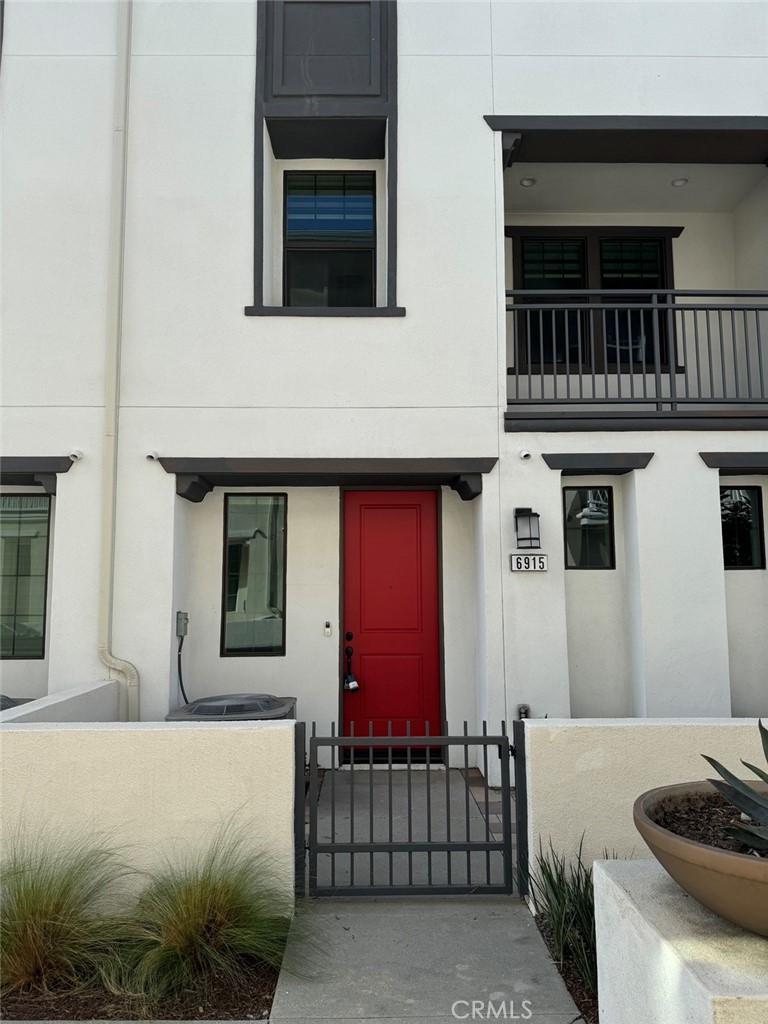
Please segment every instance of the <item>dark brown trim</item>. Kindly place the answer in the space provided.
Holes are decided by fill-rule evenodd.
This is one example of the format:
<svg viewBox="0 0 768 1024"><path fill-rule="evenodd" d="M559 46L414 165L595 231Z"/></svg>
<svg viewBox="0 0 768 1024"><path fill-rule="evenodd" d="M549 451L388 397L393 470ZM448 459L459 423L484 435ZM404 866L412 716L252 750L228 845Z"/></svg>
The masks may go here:
<svg viewBox="0 0 768 1024"><path fill-rule="evenodd" d="M549 468L562 471L562 476L595 475L622 475L634 470L646 468L655 453L638 452L636 453L584 453L578 454L568 453L560 454L546 453L541 456Z"/></svg>
<svg viewBox="0 0 768 1024"><path fill-rule="evenodd" d="M675 238L680 236L684 230L684 226L659 226L614 225L606 226L584 225L570 225L561 227L550 225L513 225L505 225L504 232L506 237L582 237L589 238L616 237L662 237ZM598 283L594 288L601 288Z"/></svg>
<svg viewBox="0 0 768 1024"><path fill-rule="evenodd" d="M393 489L403 485L416 485L425 490L431 486L448 485L457 490L464 500L471 500L481 492L481 475L492 471L498 458L414 459L319 459L177 458L162 457L158 460L166 472L177 475L177 495L198 503L214 486L235 487L262 486L348 486L363 489L378 485Z"/></svg>
<svg viewBox="0 0 768 1024"><path fill-rule="evenodd" d="M617 412L547 412L537 415L530 412L506 412L504 426L505 432L602 431L696 430L768 430L768 412L751 411L748 415L740 411L714 410L709 413L680 411L667 413L649 412L643 415L636 412L621 413Z"/></svg>
<svg viewBox="0 0 768 1024"><path fill-rule="evenodd" d="M482 493L482 474L476 473L474 474L463 474L455 478L450 485L453 490L457 492L462 501L472 501Z"/></svg>
<svg viewBox="0 0 768 1024"><path fill-rule="evenodd" d="M487 115L484 119L492 130L504 133L519 133L521 138L513 157L515 163L590 163L595 162L745 164L765 164L768 159L768 117L626 116L523 116Z"/></svg>
<svg viewBox="0 0 768 1024"><path fill-rule="evenodd" d="M562 488L563 534L564 567L566 571L611 571L616 569L615 532L613 487L609 486L599 485L599 489L608 491L609 517L610 564L606 566L580 566L568 564L568 555L566 525L566 491L590 489L589 485L577 485L566 485Z"/></svg>
<svg viewBox="0 0 768 1024"><path fill-rule="evenodd" d="M254 220L253 303L244 310L246 316L405 316L405 308L397 306L397 153L398 96L397 83L397 6L394 2L381 3L375 0L373 7L380 43L381 67L381 87L379 95L352 94L303 96L274 95L273 6L266 0L257 0L257 19L254 137ZM349 125L349 145L355 148L355 124L361 119L386 120L387 268L387 306L374 308L336 308L326 309L269 307L264 305L264 234L263 211L264 167L264 126L275 119L305 121L309 118L328 119ZM300 153L295 137L292 142L294 154Z"/></svg>
<svg viewBox="0 0 768 1024"><path fill-rule="evenodd" d="M57 474L68 472L74 463L68 456L40 456L36 457L0 457L0 484L5 484L11 486L41 486L47 495L56 495Z"/></svg>
<svg viewBox="0 0 768 1024"><path fill-rule="evenodd" d="M278 657L285 656L287 643L287 587L288 565L287 539L288 531L288 495L280 492L259 492L251 493L224 494L222 523L223 529L221 585L221 613L219 658L240 657ZM276 650L245 649L236 651L225 650L226 630L226 614L228 554L227 535L228 502L230 497L280 497L284 499L285 521L283 540L283 635L281 648Z"/></svg>
<svg viewBox="0 0 768 1024"><path fill-rule="evenodd" d="M406 316L406 308L397 306L375 307L291 307L259 306L246 306L244 310L246 316L275 317L293 316L318 317L401 317Z"/></svg>
<svg viewBox="0 0 768 1024"><path fill-rule="evenodd" d="M764 452L700 452L699 455L707 467L719 469L721 476L748 475L757 475L768 474L768 451Z"/></svg>

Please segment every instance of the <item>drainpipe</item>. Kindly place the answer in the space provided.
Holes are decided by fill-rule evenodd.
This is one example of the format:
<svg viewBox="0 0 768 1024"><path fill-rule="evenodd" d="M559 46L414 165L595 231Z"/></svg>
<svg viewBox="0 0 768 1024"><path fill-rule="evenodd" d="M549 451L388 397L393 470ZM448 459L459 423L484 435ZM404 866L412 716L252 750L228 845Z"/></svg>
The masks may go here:
<svg viewBox="0 0 768 1024"><path fill-rule="evenodd" d="M124 268L125 212L127 165L127 131L128 123L133 0L121 0L118 6L117 70L114 121L113 154L106 352L104 452L103 456L101 557L99 591L99 630L98 653L102 663L119 679L119 720L137 721L139 716L138 698L139 688L139 674L134 665L113 655L111 651L114 587L117 463L118 446Z"/></svg>

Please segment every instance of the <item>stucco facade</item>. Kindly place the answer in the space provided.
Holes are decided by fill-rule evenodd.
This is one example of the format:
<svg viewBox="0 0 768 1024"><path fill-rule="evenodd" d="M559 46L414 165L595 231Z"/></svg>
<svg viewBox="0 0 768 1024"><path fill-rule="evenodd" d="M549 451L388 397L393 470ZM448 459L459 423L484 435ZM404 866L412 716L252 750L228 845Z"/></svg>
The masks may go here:
<svg viewBox="0 0 768 1024"><path fill-rule="evenodd" d="M98 650L103 571L105 396L110 370L105 353L116 211L124 213L119 288L120 349L111 649L138 669L140 719L157 722L179 704L175 612L190 612L183 676L189 697L249 690L296 695L301 719L327 724L340 718L343 665L342 491L338 484L216 486L197 503L177 494L177 478L147 453L170 459L496 460L474 501L440 485L441 716L450 723L510 720L525 703L534 717L768 715L768 571L724 572L718 470L701 461L702 452L766 453L766 393L749 407L749 422L733 430L722 409L703 409L709 424L624 429L530 429L529 420L505 430L513 345L504 291L513 287L512 248L504 226L683 227L672 243L675 289L768 291L768 172L762 163L569 163L506 164L504 140L485 117L680 117L763 118L768 110L768 12L762 3L398 2L397 7L397 302L403 316L245 316L254 294L254 204L267 208L261 267L267 303L279 303L283 170L370 167L386 194L386 161L270 160L260 195L254 189L254 82L258 75L257 2L132 3L123 206L115 201L115 94L118 87L120 4L6 0L2 63L4 248L3 454L7 457L82 455L57 481L50 544L45 659L6 661L2 692L34 697L107 677ZM220 656L224 493L288 494L284 656ZM562 486L614 488L615 569L605 572L565 570ZM547 453L653 453L647 467L608 477L599 472L566 479L544 462ZM514 508L538 511L547 573L510 573L508 556L516 550ZM760 487L768 510L768 470L727 478L727 486ZM387 223L379 210L378 277L384 278ZM762 354L768 375L768 333L763 315ZM5 485L2 493L30 493L30 487Z"/></svg>

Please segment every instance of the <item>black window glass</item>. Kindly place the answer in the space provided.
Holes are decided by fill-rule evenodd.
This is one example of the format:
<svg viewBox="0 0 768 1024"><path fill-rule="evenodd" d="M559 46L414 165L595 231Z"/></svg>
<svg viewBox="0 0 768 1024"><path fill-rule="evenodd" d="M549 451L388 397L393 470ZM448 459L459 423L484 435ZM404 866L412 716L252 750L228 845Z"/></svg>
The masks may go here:
<svg viewBox="0 0 768 1024"><path fill-rule="evenodd" d="M618 238L600 240L601 289L656 290L665 288L662 240L657 238L645 239ZM605 316L605 337L609 362L642 362L654 364L654 313L650 310L617 310L608 310ZM662 360L665 361L667 324L665 315L657 315L656 327ZM633 297L628 295L626 302L631 303ZM621 302L621 296L614 301Z"/></svg>
<svg viewBox="0 0 768 1024"><path fill-rule="evenodd" d="M375 173L367 172L287 172L285 176L284 245L284 301L287 306L368 307L375 305Z"/></svg>
<svg viewBox="0 0 768 1024"><path fill-rule="evenodd" d="M307 250L299 249L286 252L285 277L287 305L292 306L365 307L373 305L373 252L364 250Z"/></svg>
<svg viewBox="0 0 768 1024"><path fill-rule="evenodd" d="M224 596L223 601L222 655L285 653L286 533L286 495L259 494L255 495L228 495L225 500Z"/></svg>
<svg viewBox="0 0 768 1024"><path fill-rule="evenodd" d="M586 287L586 274L585 241L581 239L547 239L523 238L522 243L523 271L523 289L582 289Z"/></svg>
<svg viewBox="0 0 768 1024"><path fill-rule="evenodd" d="M592 488L564 488L564 517L566 569L611 569L615 567L614 553L612 488L608 487Z"/></svg>
<svg viewBox="0 0 768 1024"><path fill-rule="evenodd" d="M44 657L47 570L50 511L50 498L46 496L3 495L0 499L0 658L39 659Z"/></svg>
<svg viewBox="0 0 768 1024"><path fill-rule="evenodd" d="M764 540L762 526L762 512L761 491L760 487L744 487L732 488L720 487L720 497L724 563L726 568L765 568Z"/></svg>
<svg viewBox="0 0 768 1024"><path fill-rule="evenodd" d="M579 290L586 287L586 247L584 239L522 239L523 289ZM581 315L575 311L549 310L519 315L521 334L530 346L530 352L526 352L526 361L530 364L571 363L578 365L580 351L583 345ZM563 300L573 305L573 296Z"/></svg>
<svg viewBox="0 0 768 1024"><path fill-rule="evenodd" d="M654 290L664 288L663 257L662 240L657 238L647 239L616 238L601 240L600 248L601 260L601 288L610 289L617 288Z"/></svg>

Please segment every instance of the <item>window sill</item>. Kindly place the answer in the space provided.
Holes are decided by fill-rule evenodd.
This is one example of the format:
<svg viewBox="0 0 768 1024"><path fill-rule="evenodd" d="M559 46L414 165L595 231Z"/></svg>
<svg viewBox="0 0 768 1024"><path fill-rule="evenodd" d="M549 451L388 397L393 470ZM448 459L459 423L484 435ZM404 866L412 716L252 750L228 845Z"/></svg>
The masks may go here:
<svg viewBox="0 0 768 1024"><path fill-rule="evenodd" d="M407 314L404 307L293 307L270 306L247 306L244 310L246 316L277 317L403 317Z"/></svg>

